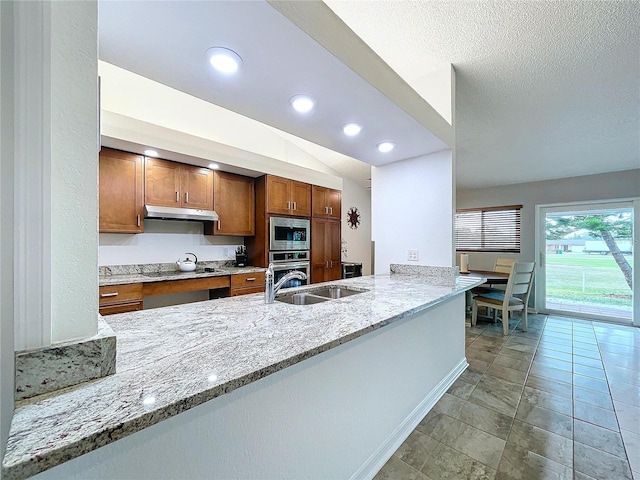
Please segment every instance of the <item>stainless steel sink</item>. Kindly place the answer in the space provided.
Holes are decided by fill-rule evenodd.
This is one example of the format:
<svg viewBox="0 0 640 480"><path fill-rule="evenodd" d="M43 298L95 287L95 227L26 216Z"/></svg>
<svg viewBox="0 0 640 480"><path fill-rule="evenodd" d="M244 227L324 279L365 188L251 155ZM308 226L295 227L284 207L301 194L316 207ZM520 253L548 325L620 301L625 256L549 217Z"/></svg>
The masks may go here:
<svg viewBox="0 0 640 480"><path fill-rule="evenodd" d="M364 292L360 290L356 290L341 286L330 286L319 289L315 289L310 292L316 295L333 299L343 298Z"/></svg>
<svg viewBox="0 0 640 480"><path fill-rule="evenodd" d="M367 291L365 290L357 290L338 285L331 285L317 288L312 288L294 293L283 293L276 296L275 300L295 305L306 305L320 303L327 301L346 297Z"/></svg>
<svg viewBox="0 0 640 480"><path fill-rule="evenodd" d="M283 302L295 305L306 305L319 303L324 302L329 300L331 298L314 295L306 292L304 293L286 293L277 295L275 299L277 301Z"/></svg>

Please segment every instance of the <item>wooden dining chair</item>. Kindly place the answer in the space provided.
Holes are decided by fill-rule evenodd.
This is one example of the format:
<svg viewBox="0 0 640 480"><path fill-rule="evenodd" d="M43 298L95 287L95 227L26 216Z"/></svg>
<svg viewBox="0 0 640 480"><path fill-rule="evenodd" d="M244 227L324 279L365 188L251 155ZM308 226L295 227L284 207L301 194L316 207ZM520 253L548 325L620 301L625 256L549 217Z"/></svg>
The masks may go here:
<svg viewBox="0 0 640 480"><path fill-rule="evenodd" d="M513 258L497 258L495 262L494 268L494 272L509 273L511 272L512 265L517 261Z"/></svg>
<svg viewBox="0 0 640 480"><path fill-rule="evenodd" d="M516 311L522 311L522 330L527 332L527 306L535 271L535 262L517 262L512 265L507 285L504 292L492 292L473 297L471 325L476 325L477 319L478 307L482 306L491 308L502 311L503 335L508 335L508 326L509 312ZM497 320L494 315L494 322Z"/></svg>

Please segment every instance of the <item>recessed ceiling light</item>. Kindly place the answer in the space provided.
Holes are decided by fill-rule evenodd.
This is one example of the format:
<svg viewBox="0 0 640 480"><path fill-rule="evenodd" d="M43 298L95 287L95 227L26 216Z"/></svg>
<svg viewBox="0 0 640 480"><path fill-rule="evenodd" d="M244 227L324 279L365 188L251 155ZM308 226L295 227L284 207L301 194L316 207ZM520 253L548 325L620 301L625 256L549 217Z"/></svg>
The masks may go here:
<svg viewBox="0 0 640 480"><path fill-rule="evenodd" d="M218 72L225 74L235 74L243 63L241 57L233 51L224 47L212 47L207 50L206 53L210 63Z"/></svg>
<svg viewBox="0 0 640 480"><path fill-rule="evenodd" d="M387 153L391 151L394 148L395 144L391 142L382 142L377 145L378 150L383 153Z"/></svg>
<svg viewBox="0 0 640 480"><path fill-rule="evenodd" d="M156 157L158 156L158 152L154 150L150 149L146 149L145 151L144 149L144 155L147 156L152 157Z"/></svg>
<svg viewBox="0 0 640 480"><path fill-rule="evenodd" d="M354 136L358 134L359 134L363 127L360 124L351 122L352 123L347 123L343 125L342 126L343 133L348 136Z"/></svg>
<svg viewBox="0 0 640 480"><path fill-rule="evenodd" d="M315 101L312 97L303 94L299 94L294 96L290 98L290 102L293 108L300 113L307 113L313 109L315 105Z"/></svg>
<svg viewBox="0 0 640 480"><path fill-rule="evenodd" d="M210 163L208 166L208 168L214 170L219 168L219 165L214 163Z"/></svg>

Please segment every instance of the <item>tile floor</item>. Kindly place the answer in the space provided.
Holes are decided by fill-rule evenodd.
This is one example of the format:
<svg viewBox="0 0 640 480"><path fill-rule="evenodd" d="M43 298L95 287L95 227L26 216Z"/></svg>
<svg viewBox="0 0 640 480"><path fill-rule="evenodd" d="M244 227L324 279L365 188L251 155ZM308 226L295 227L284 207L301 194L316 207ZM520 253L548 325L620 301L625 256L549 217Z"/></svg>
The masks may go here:
<svg viewBox="0 0 640 480"><path fill-rule="evenodd" d="M510 336L503 337L501 323L482 323L466 329L466 350L469 367L421 422L376 476L374 480L393 479L421 480L458 479L586 479L640 480L640 328L543 315L529 315L529 332L520 331L518 316L510 321Z"/></svg>

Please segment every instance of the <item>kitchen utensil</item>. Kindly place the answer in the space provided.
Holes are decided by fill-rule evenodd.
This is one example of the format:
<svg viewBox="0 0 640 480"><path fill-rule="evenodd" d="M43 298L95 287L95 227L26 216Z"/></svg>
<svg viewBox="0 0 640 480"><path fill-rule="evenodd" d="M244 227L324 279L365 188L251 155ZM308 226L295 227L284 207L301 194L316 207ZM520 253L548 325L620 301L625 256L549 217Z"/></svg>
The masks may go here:
<svg viewBox="0 0 640 480"><path fill-rule="evenodd" d="M192 255L195 260L193 260L186 258L182 262L179 258L176 263L180 271L185 272L190 272L196 270L197 256L193 253L188 252L184 255Z"/></svg>

